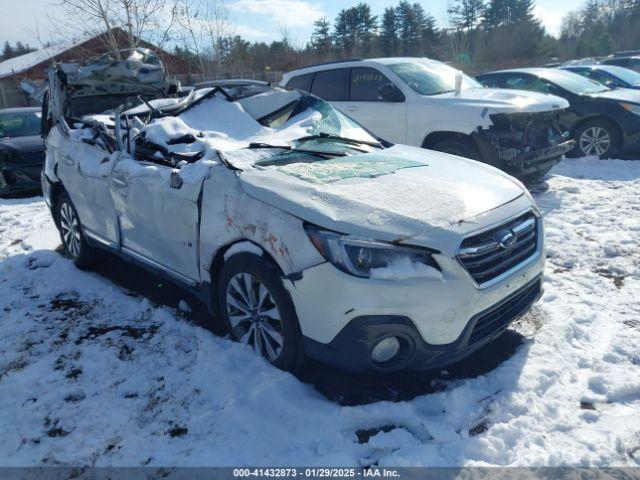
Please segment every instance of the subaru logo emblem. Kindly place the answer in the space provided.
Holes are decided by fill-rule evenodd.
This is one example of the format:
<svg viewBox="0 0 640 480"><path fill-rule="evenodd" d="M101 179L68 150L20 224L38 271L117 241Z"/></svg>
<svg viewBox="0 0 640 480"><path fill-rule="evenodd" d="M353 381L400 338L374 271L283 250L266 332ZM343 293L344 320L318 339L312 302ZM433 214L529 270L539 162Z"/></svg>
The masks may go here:
<svg viewBox="0 0 640 480"><path fill-rule="evenodd" d="M509 232L503 235L498 241L499 246L503 249L505 250L509 250L514 247L515 243L516 243L517 239L516 235L511 231L509 231Z"/></svg>

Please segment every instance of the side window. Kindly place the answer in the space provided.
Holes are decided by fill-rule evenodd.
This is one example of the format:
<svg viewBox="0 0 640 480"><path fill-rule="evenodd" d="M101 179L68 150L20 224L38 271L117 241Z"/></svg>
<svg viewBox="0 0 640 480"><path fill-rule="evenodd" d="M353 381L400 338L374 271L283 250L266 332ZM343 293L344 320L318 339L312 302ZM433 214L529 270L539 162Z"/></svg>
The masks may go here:
<svg viewBox="0 0 640 480"><path fill-rule="evenodd" d="M551 92L551 85L544 80L536 77L531 77L530 82L530 86L529 90L547 94Z"/></svg>
<svg viewBox="0 0 640 480"><path fill-rule="evenodd" d="M393 83L383 74L374 68L366 67L351 68L350 89L350 101L363 101L376 102L389 101L384 99L381 91L381 87L393 85Z"/></svg>
<svg viewBox="0 0 640 480"><path fill-rule="evenodd" d="M627 59L613 59L606 62L607 64L620 66L624 67L628 66L629 63Z"/></svg>
<svg viewBox="0 0 640 480"><path fill-rule="evenodd" d="M346 78L348 69L337 69L333 70L321 71L316 73L312 83L311 93L327 101L347 101L347 96L345 90Z"/></svg>
<svg viewBox="0 0 640 480"><path fill-rule="evenodd" d="M479 82L487 87L492 88L503 88L504 81L502 77L497 75L491 75L489 76L479 77Z"/></svg>
<svg viewBox="0 0 640 480"><path fill-rule="evenodd" d="M291 78L286 86L289 88L300 89L300 90L309 91L311 90L311 86L314 74L310 73Z"/></svg>
<svg viewBox="0 0 640 480"><path fill-rule="evenodd" d="M529 85L526 78L522 76L518 75L513 75L508 77L507 77L504 83L504 87L511 89L530 90Z"/></svg>
<svg viewBox="0 0 640 480"><path fill-rule="evenodd" d="M591 70L590 72L589 78L597 82L610 86L615 86L619 87L624 86L616 78L605 73L600 71Z"/></svg>

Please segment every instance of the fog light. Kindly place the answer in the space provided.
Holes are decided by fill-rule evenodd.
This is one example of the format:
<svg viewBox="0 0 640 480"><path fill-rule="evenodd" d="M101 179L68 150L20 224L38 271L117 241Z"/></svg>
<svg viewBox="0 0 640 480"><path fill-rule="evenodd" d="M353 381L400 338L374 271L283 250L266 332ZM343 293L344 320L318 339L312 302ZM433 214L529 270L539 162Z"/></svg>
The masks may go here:
<svg viewBox="0 0 640 480"><path fill-rule="evenodd" d="M400 341L395 337L387 337L379 342L375 345L372 351L371 356L374 362L378 363L382 363L387 362L397 355L400 350Z"/></svg>

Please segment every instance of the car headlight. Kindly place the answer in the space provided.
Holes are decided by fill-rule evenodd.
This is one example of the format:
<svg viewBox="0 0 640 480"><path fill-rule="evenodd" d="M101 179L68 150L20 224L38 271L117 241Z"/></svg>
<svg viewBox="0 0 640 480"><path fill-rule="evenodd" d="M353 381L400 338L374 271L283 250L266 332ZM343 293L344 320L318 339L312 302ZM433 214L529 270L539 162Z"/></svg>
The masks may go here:
<svg viewBox="0 0 640 480"><path fill-rule="evenodd" d="M620 106L631 113L640 116L640 105L636 104L624 103L620 103Z"/></svg>
<svg viewBox="0 0 640 480"><path fill-rule="evenodd" d="M386 268L398 264L416 264L434 268L440 272L440 267L432 257L436 250L425 248L396 245L389 243L357 238L322 229L313 225L305 224L305 229L312 243L323 257L343 272L360 277L370 278L373 270Z"/></svg>

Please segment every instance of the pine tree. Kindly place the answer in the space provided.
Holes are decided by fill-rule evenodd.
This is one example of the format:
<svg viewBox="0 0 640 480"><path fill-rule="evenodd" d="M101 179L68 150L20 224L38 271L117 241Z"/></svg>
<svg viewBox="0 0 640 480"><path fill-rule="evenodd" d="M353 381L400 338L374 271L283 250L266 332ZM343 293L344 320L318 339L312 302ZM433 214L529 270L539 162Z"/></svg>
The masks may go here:
<svg viewBox="0 0 640 480"><path fill-rule="evenodd" d="M410 3L406 0L401 0L396 8L396 16L398 20L398 34L403 55L411 55L415 54L414 50L417 44L417 40L419 39L419 34L416 22L415 13Z"/></svg>
<svg viewBox="0 0 640 480"><path fill-rule="evenodd" d="M455 0L454 4L448 9L448 11L450 18L450 22L454 29L458 30L467 31L477 28L483 20L484 14L486 9L485 0Z"/></svg>
<svg viewBox="0 0 640 480"><path fill-rule="evenodd" d="M433 53L435 49L434 47L438 37L435 18L431 15L427 13L419 3L415 3L412 5L413 15L417 36L416 40L418 53L423 56Z"/></svg>
<svg viewBox="0 0 640 480"><path fill-rule="evenodd" d="M319 19L314 22L314 30L311 36L311 46L314 51L324 56L330 55L333 45L330 29L331 25L329 21L325 16L324 18Z"/></svg>
<svg viewBox="0 0 640 480"><path fill-rule="evenodd" d="M336 46L345 56L352 56L356 43L357 21L357 12L356 8L349 8L340 11L334 23L334 42Z"/></svg>
<svg viewBox="0 0 640 480"><path fill-rule="evenodd" d="M2 53L2 59L5 60L13 57L14 55L14 51L8 41L5 41Z"/></svg>
<svg viewBox="0 0 640 480"><path fill-rule="evenodd" d="M356 9L357 29L357 41L360 52L366 55L370 52L371 45L373 36L374 36L377 30L378 22L378 17L371 14L371 9L369 5L361 1L355 8Z"/></svg>
<svg viewBox="0 0 640 480"><path fill-rule="evenodd" d="M385 55L392 56L397 53L398 43L398 23L395 10L392 6L388 8L385 8L382 19L380 40L381 42L382 49Z"/></svg>

